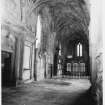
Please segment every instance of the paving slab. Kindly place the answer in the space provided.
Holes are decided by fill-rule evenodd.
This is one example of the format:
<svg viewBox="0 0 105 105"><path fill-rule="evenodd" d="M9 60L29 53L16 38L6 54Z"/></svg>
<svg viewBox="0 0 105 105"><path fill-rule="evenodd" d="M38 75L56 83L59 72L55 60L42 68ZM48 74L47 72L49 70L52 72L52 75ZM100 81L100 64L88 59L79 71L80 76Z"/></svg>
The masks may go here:
<svg viewBox="0 0 105 105"><path fill-rule="evenodd" d="M27 83L29 84L24 84L18 87L16 87L2 88L2 105L95 105L88 90L89 89L91 85L89 81L90 80L85 79L79 80L67 79L63 80L59 79L48 79L50 80L45 80L37 82Z"/></svg>

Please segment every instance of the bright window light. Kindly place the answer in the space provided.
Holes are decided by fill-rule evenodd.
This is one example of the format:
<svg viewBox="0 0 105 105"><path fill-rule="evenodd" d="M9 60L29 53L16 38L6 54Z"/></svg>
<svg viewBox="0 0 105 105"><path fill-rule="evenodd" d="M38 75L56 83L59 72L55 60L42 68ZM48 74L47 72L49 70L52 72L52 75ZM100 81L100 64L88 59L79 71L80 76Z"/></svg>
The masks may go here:
<svg viewBox="0 0 105 105"><path fill-rule="evenodd" d="M82 56L82 44L79 42L77 46L77 56Z"/></svg>

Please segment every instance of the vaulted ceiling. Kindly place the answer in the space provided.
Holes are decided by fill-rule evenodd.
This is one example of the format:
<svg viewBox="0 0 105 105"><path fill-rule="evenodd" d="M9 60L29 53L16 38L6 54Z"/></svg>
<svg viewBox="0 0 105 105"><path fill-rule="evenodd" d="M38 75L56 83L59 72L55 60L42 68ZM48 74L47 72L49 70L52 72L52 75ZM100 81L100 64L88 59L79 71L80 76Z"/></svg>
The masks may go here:
<svg viewBox="0 0 105 105"><path fill-rule="evenodd" d="M44 11L44 8L48 8L48 12L50 15L49 17L51 18L50 25L53 31L57 33L57 38L64 41L69 39L73 40L73 38L78 37L77 34L77 33L81 32L80 33L84 35L83 37L87 37L88 39L88 28L90 19L89 15L89 11L87 7L86 2L83 0L37 0L33 0L33 1L35 4L33 9L31 10L36 11L36 10L43 15L47 16L46 13L46 11ZM76 36L75 34L76 32Z"/></svg>

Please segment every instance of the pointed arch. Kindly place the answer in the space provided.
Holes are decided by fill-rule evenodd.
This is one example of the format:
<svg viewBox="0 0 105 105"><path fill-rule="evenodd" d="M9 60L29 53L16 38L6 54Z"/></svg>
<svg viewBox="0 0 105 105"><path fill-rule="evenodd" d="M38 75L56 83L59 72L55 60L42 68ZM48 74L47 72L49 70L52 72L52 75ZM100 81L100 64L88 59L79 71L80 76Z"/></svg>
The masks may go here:
<svg viewBox="0 0 105 105"><path fill-rule="evenodd" d="M83 49L82 51L83 48L82 43L79 42L77 45L77 55L78 57L82 57L83 53Z"/></svg>

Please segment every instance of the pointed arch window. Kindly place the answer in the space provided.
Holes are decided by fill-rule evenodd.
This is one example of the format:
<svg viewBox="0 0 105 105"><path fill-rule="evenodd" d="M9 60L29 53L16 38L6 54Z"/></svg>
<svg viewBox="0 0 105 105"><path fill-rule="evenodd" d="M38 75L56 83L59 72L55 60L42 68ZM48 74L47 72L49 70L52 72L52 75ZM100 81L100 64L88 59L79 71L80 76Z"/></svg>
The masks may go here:
<svg viewBox="0 0 105 105"><path fill-rule="evenodd" d="M77 45L77 55L78 57L82 57L83 53L82 51L83 47L81 43L79 42Z"/></svg>

